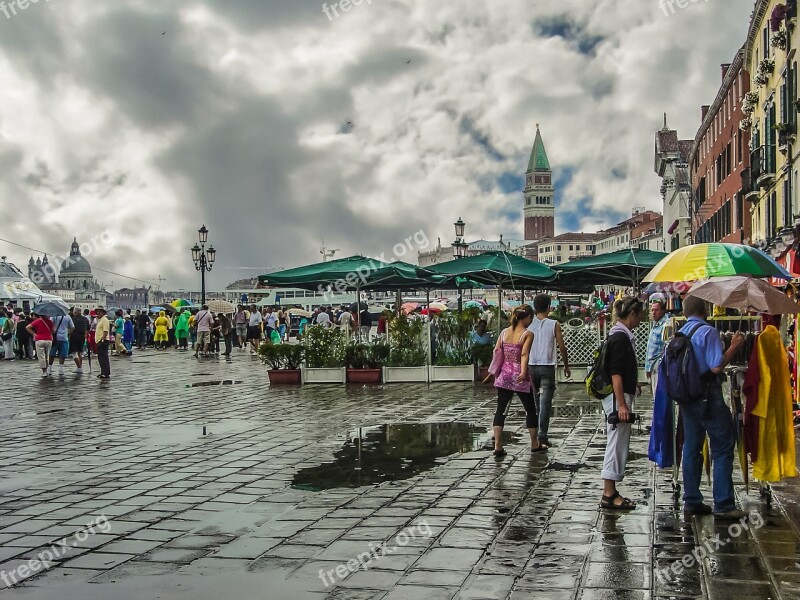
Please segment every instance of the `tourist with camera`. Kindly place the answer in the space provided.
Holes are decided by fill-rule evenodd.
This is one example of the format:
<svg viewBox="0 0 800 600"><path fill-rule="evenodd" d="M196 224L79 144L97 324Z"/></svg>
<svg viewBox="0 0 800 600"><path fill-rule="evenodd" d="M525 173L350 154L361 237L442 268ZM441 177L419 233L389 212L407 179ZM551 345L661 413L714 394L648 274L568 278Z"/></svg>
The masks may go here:
<svg viewBox="0 0 800 600"><path fill-rule="evenodd" d="M631 432L631 424L635 417L633 412L635 399L641 392L638 380L638 368L633 331L641 322L644 303L635 297L625 296L616 300L613 305L613 315L615 323L610 331L606 342L607 370L611 380L613 392L603 400L603 407L607 422L607 443L601 475L604 485L604 489L600 507L613 510L630 510L636 507L634 502L620 495L616 487L617 483L623 479L628 456Z"/></svg>

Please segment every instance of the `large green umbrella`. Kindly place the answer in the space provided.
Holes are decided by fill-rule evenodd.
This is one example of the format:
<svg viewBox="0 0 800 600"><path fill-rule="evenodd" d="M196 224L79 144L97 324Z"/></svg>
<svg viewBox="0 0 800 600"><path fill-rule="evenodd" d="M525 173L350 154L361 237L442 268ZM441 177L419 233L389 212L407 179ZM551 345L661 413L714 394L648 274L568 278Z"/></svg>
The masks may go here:
<svg viewBox="0 0 800 600"><path fill-rule="evenodd" d="M340 285L348 285L352 282L352 289L356 288L355 282L359 281L379 269L389 266L387 262L356 255L350 257L294 268L275 273L259 276L259 283L279 287L293 287L303 289L315 290L322 286L334 285L344 282Z"/></svg>
<svg viewBox="0 0 800 600"><path fill-rule="evenodd" d="M660 262L668 254L654 251L635 249L627 249L611 253L597 255L578 259L552 268L560 274L557 282L561 287L572 282L579 286L594 285L617 285L639 287L644 276Z"/></svg>

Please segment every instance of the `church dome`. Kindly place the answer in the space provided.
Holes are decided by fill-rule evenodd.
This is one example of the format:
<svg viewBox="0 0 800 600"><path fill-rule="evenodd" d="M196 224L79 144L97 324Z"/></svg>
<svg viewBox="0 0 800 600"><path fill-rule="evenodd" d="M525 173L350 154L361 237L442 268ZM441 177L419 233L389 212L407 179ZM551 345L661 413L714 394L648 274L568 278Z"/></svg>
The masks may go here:
<svg viewBox="0 0 800 600"><path fill-rule="evenodd" d="M62 262L60 273L61 276L68 275L91 275L91 268L87 260L81 256L79 245L75 238L71 246L69 257Z"/></svg>

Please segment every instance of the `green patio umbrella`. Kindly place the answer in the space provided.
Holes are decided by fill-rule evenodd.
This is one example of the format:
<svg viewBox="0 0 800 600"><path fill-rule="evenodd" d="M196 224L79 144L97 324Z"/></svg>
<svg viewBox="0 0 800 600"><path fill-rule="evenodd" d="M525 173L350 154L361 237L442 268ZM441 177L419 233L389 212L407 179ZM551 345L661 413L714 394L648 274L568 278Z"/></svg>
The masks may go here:
<svg viewBox="0 0 800 600"><path fill-rule="evenodd" d="M292 287L314 291L321 286L335 285L340 282L348 283L357 281L382 268L389 266L387 262L356 255L350 257L303 266L274 273L258 276L261 284L279 287ZM357 286L353 285L352 290Z"/></svg>
<svg viewBox="0 0 800 600"><path fill-rule="evenodd" d="M560 287L568 286L574 282L577 286L596 285L612 285L631 286L638 289L642 280L667 254L655 251L635 249L628 249L611 253L582 258L560 265L552 267L559 273L559 278L556 283Z"/></svg>
<svg viewBox="0 0 800 600"><path fill-rule="evenodd" d="M502 306L502 289L510 287L514 289L539 288L546 288L548 283L554 281L557 277L557 273L545 265L510 253L499 251L492 251L431 266L427 269L433 273L464 278L464 281L473 281L487 285L494 285L498 287L498 306ZM502 319L498 319L498 328Z"/></svg>

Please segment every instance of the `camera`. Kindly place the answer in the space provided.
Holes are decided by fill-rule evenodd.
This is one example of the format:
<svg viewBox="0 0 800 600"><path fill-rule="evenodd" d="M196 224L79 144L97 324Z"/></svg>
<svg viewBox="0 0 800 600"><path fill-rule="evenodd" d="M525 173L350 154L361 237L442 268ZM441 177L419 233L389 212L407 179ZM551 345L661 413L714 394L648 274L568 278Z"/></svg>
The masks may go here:
<svg viewBox="0 0 800 600"><path fill-rule="evenodd" d="M617 410L609 414L607 418L607 423L614 427L621 422ZM630 413L630 419L627 423L631 424L636 423L641 421L641 416L634 413Z"/></svg>

